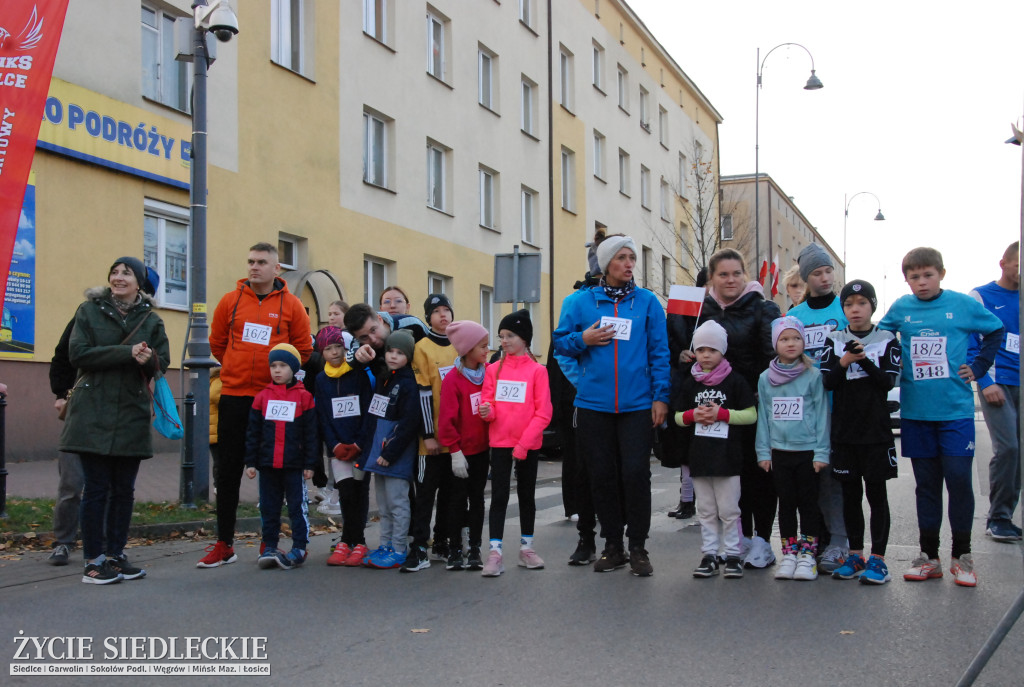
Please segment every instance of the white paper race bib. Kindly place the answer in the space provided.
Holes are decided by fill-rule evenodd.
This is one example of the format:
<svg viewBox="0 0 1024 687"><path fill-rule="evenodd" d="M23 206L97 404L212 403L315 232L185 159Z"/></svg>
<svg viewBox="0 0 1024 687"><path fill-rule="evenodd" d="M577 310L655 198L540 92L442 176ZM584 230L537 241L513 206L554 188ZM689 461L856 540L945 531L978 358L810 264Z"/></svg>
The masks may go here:
<svg viewBox="0 0 1024 687"><path fill-rule="evenodd" d="M333 418L338 419L359 416L359 401L358 396L353 395L342 397L335 397L331 399Z"/></svg>
<svg viewBox="0 0 1024 687"><path fill-rule="evenodd" d="M271 340L272 326L246 322L243 324L242 341L259 345L268 346Z"/></svg>
<svg viewBox="0 0 1024 687"><path fill-rule="evenodd" d="M1019 341L1019 334L1007 333L1006 338L1005 348L1009 353L1020 354Z"/></svg>
<svg viewBox="0 0 1024 687"><path fill-rule="evenodd" d="M772 399L772 409L773 419L779 421L802 421L803 415L804 397L776 397Z"/></svg>
<svg viewBox="0 0 1024 687"><path fill-rule="evenodd" d="M295 379L300 382L304 381L306 375L306 371L301 369L295 374Z"/></svg>
<svg viewBox="0 0 1024 687"><path fill-rule="evenodd" d="M296 402L292 401L272 400L267 403L266 412L266 419L287 422L293 422L295 418Z"/></svg>
<svg viewBox="0 0 1024 687"><path fill-rule="evenodd" d="M368 412L378 417L385 417L389 401L389 397L381 394L374 394L369 407Z"/></svg>
<svg viewBox="0 0 1024 687"><path fill-rule="evenodd" d="M453 370L455 366L450 364L449 366L439 367L438 370L440 376L443 381L449 372Z"/></svg>
<svg viewBox="0 0 1024 687"><path fill-rule="evenodd" d="M496 383L495 396L495 401L501 402L520 403L525 403L526 398L527 386L527 382L517 382L504 380L500 380Z"/></svg>
<svg viewBox="0 0 1024 687"><path fill-rule="evenodd" d="M804 341L806 350L817 350L824 347L826 338L831 331L832 328L826 325L806 327L804 331Z"/></svg>
<svg viewBox="0 0 1024 687"><path fill-rule="evenodd" d="M729 426L727 422L721 421L716 421L710 425L706 425L698 422L695 426L695 437L702 437L720 439L727 439L729 434Z"/></svg>
<svg viewBox="0 0 1024 687"><path fill-rule="evenodd" d="M470 395L471 410L473 415L479 415L479 407L481 400L481 392L477 392Z"/></svg>
<svg viewBox="0 0 1024 687"><path fill-rule="evenodd" d="M922 381L949 378L949 364L946 356L947 346L947 340L946 336L934 337L926 337L912 336L911 341L911 356L913 376L914 381Z"/></svg>
<svg viewBox="0 0 1024 687"><path fill-rule="evenodd" d="M620 340L629 340L631 336L632 319L607 316L602 316L600 323L601 328L610 325L614 327L613 338Z"/></svg>
<svg viewBox="0 0 1024 687"><path fill-rule="evenodd" d="M864 346L864 354L878 367L881 354L884 352L885 344L879 343L869 344ZM867 377L867 374L859 364L853 363L847 368L846 375L847 380L853 380ZM845 344L835 342L835 352L837 356L841 358L845 353Z"/></svg>

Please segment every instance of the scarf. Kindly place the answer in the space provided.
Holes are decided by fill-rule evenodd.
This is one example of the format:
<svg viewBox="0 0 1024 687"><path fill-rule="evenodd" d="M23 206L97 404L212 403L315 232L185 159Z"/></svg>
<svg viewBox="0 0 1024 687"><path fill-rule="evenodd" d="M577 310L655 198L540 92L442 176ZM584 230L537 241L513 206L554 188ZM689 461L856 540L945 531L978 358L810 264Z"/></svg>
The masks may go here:
<svg viewBox="0 0 1024 687"><path fill-rule="evenodd" d="M728 360L727 361L724 357L718 366L709 371L705 371L701 368L699 363L694 363L691 371L695 380L707 386L714 386L722 382L731 372L732 368Z"/></svg>
<svg viewBox="0 0 1024 687"><path fill-rule="evenodd" d="M486 367L485 365L481 365L475 370L470 369L465 367L462 358L458 357L455 362L456 369L468 380L473 384L479 386L483 384Z"/></svg>
<svg viewBox="0 0 1024 687"><path fill-rule="evenodd" d="M611 287L603 276L600 281L600 285L604 290L607 296L614 301L618 301L621 300L635 289L635 279L630 279L627 283L620 287Z"/></svg>
<svg viewBox="0 0 1024 687"><path fill-rule="evenodd" d="M347 362L343 362L340 366L334 366L325 361L324 366L324 373L330 378L338 378L340 377L351 369Z"/></svg>
<svg viewBox="0 0 1024 687"><path fill-rule="evenodd" d="M788 382L798 377L805 370L806 366L803 360L799 360L794 363L789 365L785 365L780 362L777 356L769 363L768 374L769 382L774 386L779 386Z"/></svg>

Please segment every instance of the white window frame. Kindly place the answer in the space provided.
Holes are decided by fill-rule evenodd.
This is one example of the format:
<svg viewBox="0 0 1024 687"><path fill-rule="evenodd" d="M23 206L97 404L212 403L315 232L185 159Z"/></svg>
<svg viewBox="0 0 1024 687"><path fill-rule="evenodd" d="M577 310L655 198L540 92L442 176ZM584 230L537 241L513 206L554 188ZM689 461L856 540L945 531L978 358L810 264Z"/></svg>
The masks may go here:
<svg viewBox="0 0 1024 687"><path fill-rule="evenodd" d="M605 70L605 49L598 43L594 40L593 45L592 84L604 94Z"/></svg>
<svg viewBox="0 0 1024 687"><path fill-rule="evenodd" d="M494 323L495 307L494 298L494 292L492 287L481 285L479 293L480 317L480 323L488 330L488 344L489 348L494 348L496 326L495 328Z"/></svg>
<svg viewBox="0 0 1024 687"><path fill-rule="evenodd" d="M559 102L566 110L573 111L574 107L574 54L563 45L559 45Z"/></svg>
<svg viewBox="0 0 1024 687"><path fill-rule="evenodd" d="M651 270L652 270L653 256L652 250L646 246L641 246L641 266L643 283L641 284L645 288L650 289L653 280Z"/></svg>
<svg viewBox="0 0 1024 687"><path fill-rule="evenodd" d="M645 166L641 164L640 173L640 202L643 209L650 210L650 195L651 177L650 170Z"/></svg>
<svg viewBox="0 0 1024 687"><path fill-rule="evenodd" d="M305 71L306 54L305 45L305 15L307 10L304 0L271 0L271 59L274 63L302 75Z"/></svg>
<svg viewBox="0 0 1024 687"><path fill-rule="evenodd" d="M427 73L442 81L447 83L448 61L447 51L449 43L450 20L434 10L428 10L426 14L427 50Z"/></svg>
<svg viewBox="0 0 1024 687"><path fill-rule="evenodd" d="M521 238L523 242L533 246L538 246L536 235L536 221L538 209L538 196L537 192L525 186L521 186Z"/></svg>
<svg viewBox="0 0 1024 687"><path fill-rule="evenodd" d="M452 277L433 272L428 272L428 278L427 291L428 295L438 293L446 295L452 293Z"/></svg>
<svg viewBox="0 0 1024 687"><path fill-rule="evenodd" d="M500 231L498 219L500 215L499 208L499 201L500 195L499 191L500 175L494 170L481 165L479 169L480 213L480 226L495 231Z"/></svg>
<svg viewBox="0 0 1024 687"><path fill-rule="evenodd" d="M666 109L660 105L658 106L659 140L663 147L668 148L669 142L668 117L668 113Z"/></svg>
<svg viewBox="0 0 1024 687"><path fill-rule="evenodd" d="M630 194L630 155L620 148L618 155L619 181L619 192L628 197Z"/></svg>
<svg viewBox="0 0 1024 687"><path fill-rule="evenodd" d="M560 158L561 162L560 172L561 188L561 200L562 208L571 212L575 212L576 206L575 199L576 195L575 190L575 152L563 146L561 149L561 154Z"/></svg>
<svg viewBox="0 0 1024 687"><path fill-rule="evenodd" d="M667 181L662 177L660 181L660 191L661 219L668 222L672 222L671 194L670 187Z"/></svg>
<svg viewBox="0 0 1024 687"><path fill-rule="evenodd" d="M533 29L532 19L533 21L533 0L518 0L518 14L520 22L530 28Z"/></svg>
<svg viewBox="0 0 1024 687"><path fill-rule="evenodd" d="M688 179L690 170L689 169L688 159L684 153L679 153L680 196L684 199L688 199Z"/></svg>
<svg viewBox="0 0 1024 687"><path fill-rule="evenodd" d="M639 107L640 125L647 133L651 132L649 117L649 113L650 95L646 88L641 85L639 88Z"/></svg>
<svg viewBox="0 0 1024 687"><path fill-rule="evenodd" d="M536 137L535 130L537 115L537 84L523 75L521 83L521 130L532 137Z"/></svg>
<svg viewBox="0 0 1024 687"><path fill-rule="evenodd" d="M667 297L669 293L672 280L672 261L670 257L666 255L662 255L662 294Z"/></svg>
<svg viewBox="0 0 1024 687"><path fill-rule="evenodd" d="M478 104L492 111L497 111L497 89L498 85L497 74L497 56L492 52L481 45L478 49Z"/></svg>
<svg viewBox="0 0 1024 687"><path fill-rule="evenodd" d="M721 226L720 237L722 241L730 241L734 239L733 215L730 213L722 216L721 221Z"/></svg>
<svg viewBox="0 0 1024 687"><path fill-rule="evenodd" d="M363 265L364 271L364 303L379 303L379 298L384 288L391 283L390 279L391 273L395 263L394 262L368 255L364 255ZM375 283L374 276L374 268L379 268L378 272L380 277L379 284Z"/></svg>
<svg viewBox="0 0 1024 687"><path fill-rule="evenodd" d="M393 0L364 0L363 25L363 32L384 45L388 45L389 36L388 23L393 11Z"/></svg>
<svg viewBox="0 0 1024 687"><path fill-rule="evenodd" d="M140 19L142 38L142 96L185 113L191 113L191 100L192 72L188 62L175 61L176 45L174 27L177 16L144 3L141 7L143 14L151 12L155 27ZM152 37L155 54L147 54L147 35Z"/></svg>
<svg viewBox="0 0 1024 687"><path fill-rule="evenodd" d="M189 226L190 220L190 209L148 198L144 198L144 218L155 220L155 247L151 250L146 250L145 221L143 227L144 261L146 265L154 268L160 276L161 282L156 295L156 302L159 307L173 310L188 311L190 304L191 247ZM184 256L178 251L169 252L167 233L167 222L183 226L186 245ZM175 302L167 297L166 292L179 285L174 291L184 291L184 302ZM168 267L168 258L174 260L175 265L173 269Z"/></svg>
<svg viewBox="0 0 1024 687"><path fill-rule="evenodd" d="M605 157L606 137L595 129L593 132L593 175L600 180L605 181L606 170L605 163Z"/></svg>
<svg viewBox="0 0 1024 687"><path fill-rule="evenodd" d="M380 114L364 109L363 116L363 182L382 188L389 188L390 178L390 149L391 127L394 121L385 118ZM379 151L375 144L376 139L374 134L379 129L381 133L380 138L381 145ZM382 178L377 178L374 173L379 159Z"/></svg>
<svg viewBox="0 0 1024 687"><path fill-rule="evenodd" d="M430 208L444 212L448 212L449 208L448 198L449 190L448 175L449 155L450 149L428 138L427 145L427 204Z"/></svg>
<svg viewBox="0 0 1024 687"><path fill-rule="evenodd" d="M629 86L628 71L620 63L617 67L617 87L618 107L627 113L629 112Z"/></svg>
<svg viewBox="0 0 1024 687"><path fill-rule="evenodd" d="M283 270L293 270L298 269L299 255L299 241L293 238L284 236L279 236L278 241L278 262ZM291 254L291 260L287 259L288 248Z"/></svg>

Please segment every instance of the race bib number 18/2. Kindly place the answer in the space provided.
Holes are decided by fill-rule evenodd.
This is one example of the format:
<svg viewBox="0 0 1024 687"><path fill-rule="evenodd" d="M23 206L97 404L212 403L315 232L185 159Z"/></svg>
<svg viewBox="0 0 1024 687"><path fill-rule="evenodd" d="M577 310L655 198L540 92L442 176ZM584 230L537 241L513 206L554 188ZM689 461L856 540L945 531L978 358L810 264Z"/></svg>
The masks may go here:
<svg viewBox="0 0 1024 687"><path fill-rule="evenodd" d="M947 340L946 336L930 337L912 336L911 341L911 358L914 381L920 381L936 379L944 379L949 377L949 366L947 358Z"/></svg>

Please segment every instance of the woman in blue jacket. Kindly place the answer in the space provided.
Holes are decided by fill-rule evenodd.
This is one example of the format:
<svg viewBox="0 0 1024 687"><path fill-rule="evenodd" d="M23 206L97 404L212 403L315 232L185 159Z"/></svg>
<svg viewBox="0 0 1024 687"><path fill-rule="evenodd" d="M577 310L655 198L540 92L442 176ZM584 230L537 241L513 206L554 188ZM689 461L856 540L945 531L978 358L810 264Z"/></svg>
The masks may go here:
<svg viewBox="0 0 1024 687"><path fill-rule="evenodd" d="M652 427L662 425L667 415L669 395L669 358L665 316L662 306L652 292L637 287L633 278L637 250L633 238L620 234L607 236L597 247L597 259L604 276L598 285L581 289L563 300L560 322L553 336L557 353L577 359L579 365L577 395L577 429L589 473L594 505L605 541L604 553L594 566L595 572L608 572L630 563L632 574L646 577L654 573L644 546L650 528L651 506L650 456L652 445ZM628 528L628 557L622 541Z"/></svg>

